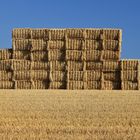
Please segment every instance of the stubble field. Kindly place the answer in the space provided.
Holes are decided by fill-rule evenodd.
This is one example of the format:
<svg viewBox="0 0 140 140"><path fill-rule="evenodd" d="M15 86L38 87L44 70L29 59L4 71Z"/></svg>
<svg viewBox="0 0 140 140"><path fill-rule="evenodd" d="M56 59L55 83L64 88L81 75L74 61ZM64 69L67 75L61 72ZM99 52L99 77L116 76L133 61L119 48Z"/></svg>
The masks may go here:
<svg viewBox="0 0 140 140"><path fill-rule="evenodd" d="M67 140L71 139L78 140L92 140L96 139L107 140L120 140L124 139L129 140L140 140L140 91L85 91L80 91L72 90L74 91L51 90L12 90L0 90L0 140L4 139L7 140L48 140L46 139L55 140Z"/></svg>

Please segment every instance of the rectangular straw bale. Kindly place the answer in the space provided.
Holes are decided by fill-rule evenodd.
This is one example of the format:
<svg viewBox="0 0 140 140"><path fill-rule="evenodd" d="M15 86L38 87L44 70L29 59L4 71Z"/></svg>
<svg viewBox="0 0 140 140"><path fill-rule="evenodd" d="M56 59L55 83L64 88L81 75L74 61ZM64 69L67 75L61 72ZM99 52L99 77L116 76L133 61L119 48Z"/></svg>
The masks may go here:
<svg viewBox="0 0 140 140"><path fill-rule="evenodd" d="M42 80L44 81L34 81L34 84L32 88L35 89L48 89L49 87L49 83L50 82L46 81Z"/></svg>
<svg viewBox="0 0 140 140"><path fill-rule="evenodd" d="M66 29L66 33L68 38L84 38L84 29Z"/></svg>
<svg viewBox="0 0 140 140"><path fill-rule="evenodd" d="M12 60L0 60L0 70L3 71L7 71L11 70L12 62Z"/></svg>
<svg viewBox="0 0 140 140"><path fill-rule="evenodd" d="M61 61L65 60L65 51L59 50L49 50L48 53L48 57L49 61Z"/></svg>
<svg viewBox="0 0 140 140"><path fill-rule="evenodd" d="M47 48L48 50L53 49L53 50L56 49L61 50L65 50L65 41L57 40L49 40L47 43Z"/></svg>
<svg viewBox="0 0 140 140"><path fill-rule="evenodd" d="M85 45L84 47L84 41L80 39L68 39L67 42L67 48L65 49L72 50L80 50L84 49Z"/></svg>
<svg viewBox="0 0 140 140"><path fill-rule="evenodd" d="M71 61L82 61L83 59L83 52L78 50L66 50L66 60Z"/></svg>
<svg viewBox="0 0 140 140"><path fill-rule="evenodd" d="M110 60L119 61L120 59L120 51L116 51L104 50L103 53L103 58L101 59L106 60Z"/></svg>
<svg viewBox="0 0 140 140"><path fill-rule="evenodd" d="M103 36L105 40L117 40L122 41L122 31L119 29L103 29Z"/></svg>
<svg viewBox="0 0 140 140"><path fill-rule="evenodd" d="M15 39L31 39L31 29L27 28L15 28L17 29L13 29L12 34L12 38Z"/></svg>
<svg viewBox="0 0 140 140"><path fill-rule="evenodd" d="M101 89L101 81L87 81L87 89L92 90L90 89L98 90L96 89Z"/></svg>
<svg viewBox="0 0 140 140"><path fill-rule="evenodd" d="M124 70L138 70L139 64L140 66L140 61L139 60L135 60L131 59L133 60L130 59L126 60L128 59L124 60L126 59L122 60L121 61L121 69Z"/></svg>
<svg viewBox="0 0 140 140"><path fill-rule="evenodd" d="M95 40L99 40L101 37L101 29L94 29L90 28L92 29L86 29L86 38L88 39Z"/></svg>
<svg viewBox="0 0 140 140"><path fill-rule="evenodd" d="M32 89L32 82L30 81L24 80L20 80L19 82L19 80L15 82L16 84L16 89Z"/></svg>
<svg viewBox="0 0 140 140"><path fill-rule="evenodd" d="M16 71L21 70L30 70L31 68L31 61L27 60L13 60L12 63L12 69Z"/></svg>
<svg viewBox="0 0 140 140"><path fill-rule="evenodd" d="M57 71L65 71L66 69L66 65L65 61L49 61L50 70Z"/></svg>
<svg viewBox="0 0 140 140"><path fill-rule="evenodd" d="M31 42L31 50L34 51L46 51L47 49L47 42L42 39L36 39L38 40L32 39Z"/></svg>
<svg viewBox="0 0 140 140"><path fill-rule="evenodd" d="M105 44L102 44L104 48L104 50L108 50L117 51L121 51L121 42L116 40L104 40L103 43Z"/></svg>
<svg viewBox="0 0 140 140"><path fill-rule="evenodd" d="M125 90L138 90L139 87L137 86L139 86L138 83L139 82L129 81L122 81L122 86L123 84L122 89Z"/></svg>
<svg viewBox="0 0 140 140"><path fill-rule="evenodd" d="M50 52L46 51L35 51L31 52L31 59L34 61L48 61L48 56L49 58L48 53Z"/></svg>
<svg viewBox="0 0 140 140"><path fill-rule="evenodd" d="M12 80L12 72L8 71L0 71L0 82L3 81L8 81Z"/></svg>
<svg viewBox="0 0 140 140"><path fill-rule="evenodd" d="M31 50L32 44L31 45L31 40L29 39L13 39L12 42L12 49L16 51L20 51L18 50L23 51L27 51Z"/></svg>
<svg viewBox="0 0 140 140"><path fill-rule="evenodd" d="M31 60L31 55L30 51L13 51L13 59L26 60Z"/></svg>
<svg viewBox="0 0 140 140"><path fill-rule="evenodd" d="M87 81L97 81L101 80L102 72L97 70L98 71L86 71L87 75Z"/></svg>
<svg viewBox="0 0 140 140"><path fill-rule="evenodd" d="M66 81L66 77L67 79L66 75L67 77L66 72L62 71L50 71L49 74L50 74L49 77L50 81L53 82L59 82Z"/></svg>
<svg viewBox="0 0 140 140"><path fill-rule="evenodd" d="M65 31L66 33L65 29L50 29L49 32L50 37L49 40L64 40L65 38Z"/></svg>
<svg viewBox="0 0 140 140"><path fill-rule="evenodd" d="M102 70L103 66L103 63L101 62L96 61L94 62L90 61L88 62L87 60L86 65L86 70Z"/></svg>
<svg viewBox="0 0 140 140"><path fill-rule="evenodd" d="M69 71L68 74L68 79L71 81L83 81L84 79L84 72L82 71Z"/></svg>
<svg viewBox="0 0 140 140"><path fill-rule="evenodd" d="M49 85L49 89L66 89L66 82L50 82Z"/></svg>
<svg viewBox="0 0 140 140"><path fill-rule="evenodd" d="M32 80L36 80L34 81L38 80L41 81L46 80L44 81L49 81L49 71L43 70L32 70L31 73Z"/></svg>
<svg viewBox="0 0 140 140"><path fill-rule="evenodd" d="M68 89L71 90L79 90L84 89L84 82L82 81L70 81L66 84L68 84Z"/></svg>
<svg viewBox="0 0 140 140"><path fill-rule="evenodd" d="M103 72L103 76L104 80L111 81L116 81L120 82L121 80L121 75L120 71L106 71L108 72Z"/></svg>
<svg viewBox="0 0 140 140"><path fill-rule="evenodd" d="M32 35L32 39L41 39L48 40L49 38L49 29L44 28L40 29L39 28L37 29L32 29L31 31Z"/></svg>
<svg viewBox="0 0 140 140"><path fill-rule="evenodd" d="M0 89L14 89L14 82L10 81L0 81Z"/></svg>
<svg viewBox="0 0 140 140"><path fill-rule="evenodd" d="M138 81L136 80L140 79L140 77L138 77L139 75L138 76L138 71L134 70L129 70L125 71L121 71L122 76L122 80L127 81Z"/></svg>
<svg viewBox="0 0 140 140"><path fill-rule="evenodd" d="M34 70L50 70L49 62L37 61L32 61L31 64L31 69Z"/></svg>
<svg viewBox="0 0 140 140"><path fill-rule="evenodd" d="M103 71L120 71L121 67L120 66L120 61L103 61Z"/></svg>
<svg viewBox="0 0 140 140"><path fill-rule="evenodd" d="M3 60L12 59L12 49L0 49L0 60Z"/></svg>
<svg viewBox="0 0 140 140"><path fill-rule="evenodd" d="M111 81L104 81L104 90L117 90L121 89L121 82Z"/></svg>
<svg viewBox="0 0 140 140"><path fill-rule="evenodd" d="M101 59L102 52L98 50L87 50L86 53L86 60L89 61L100 61Z"/></svg>
<svg viewBox="0 0 140 140"><path fill-rule="evenodd" d="M102 45L101 41L97 40L86 40L85 43L85 48L88 50L102 50Z"/></svg>
<svg viewBox="0 0 140 140"><path fill-rule="evenodd" d="M79 61L68 61L67 64L68 71L83 71L84 63Z"/></svg>
<svg viewBox="0 0 140 140"><path fill-rule="evenodd" d="M32 75L31 77L31 71L27 70L21 70L19 71L14 71L13 75L14 74L13 76L15 80L31 80Z"/></svg>

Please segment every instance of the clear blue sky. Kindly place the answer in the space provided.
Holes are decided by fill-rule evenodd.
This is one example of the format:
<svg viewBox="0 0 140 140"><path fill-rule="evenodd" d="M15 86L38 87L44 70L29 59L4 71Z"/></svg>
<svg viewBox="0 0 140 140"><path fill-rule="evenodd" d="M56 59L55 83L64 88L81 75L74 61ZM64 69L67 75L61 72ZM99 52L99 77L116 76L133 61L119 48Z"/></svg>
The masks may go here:
<svg viewBox="0 0 140 140"><path fill-rule="evenodd" d="M122 58L140 58L140 0L0 0L0 48L11 48L12 44L11 32L13 28L21 27L50 28L76 27L94 27L119 28L123 29L123 35L122 54Z"/></svg>

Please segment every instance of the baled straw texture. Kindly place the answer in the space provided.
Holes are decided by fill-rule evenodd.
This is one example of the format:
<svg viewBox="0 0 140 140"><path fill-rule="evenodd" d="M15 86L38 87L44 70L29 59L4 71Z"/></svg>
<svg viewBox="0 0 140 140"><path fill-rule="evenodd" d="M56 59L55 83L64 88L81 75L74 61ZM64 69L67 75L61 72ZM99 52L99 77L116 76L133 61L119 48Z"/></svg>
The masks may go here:
<svg viewBox="0 0 140 140"><path fill-rule="evenodd" d="M10 71L0 71L0 82L3 81L11 81L12 79L12 72Z"/></svg>
<svg viewBox="0 0 140 140"><path fill-rule="evenodd" d="M12 49L0 49L0 60L3 60L12 59Z"/></svg>
<svg viewBox="0 0 140 140"><path fill-rule="evenodd" d="M120 66L120 61L103 61L103 71L120 71L121 67Z"/></svg>
<svg viewBox="0 0 140 140"><path fill-rule="evenodd" d="M121 80L120 75L120 71L109 71L111 72L107 71L109 72L103 72L103 76L104 80L111 81L115 81L120 82Z"/></svg>
<svg viewBox="0 0 140 140"><path fill-rule="evenodd" d="M87 81L87 89L92 90L102 89L101 88L101 81Z"/></svg>
<svg viewBox="0 0 140 140"><path fill-rule="evenodd" d="M0 71L7 71L11 70L12 62L14 60L1 60L0 63Z"/></svg>
<svg viewBox="0 0 140 140"><path fill-rule="evenodd" d="M49 89L66 89L66 82L50 82L49 85Z"/></svg>
<svg viewBox="0 0 140 140"><path fill-rule="evenodd" d="M10 81L0 81L0 89L13 89L14 87L14 82Z"/></svg>
<svg viewBox="0 0 140 140"><path fill-rule="evenodd" d="M138 90L139 88L139 86L138 82L128 81L122 81L122 90Z"/></svg>
<svg viewBox="0 0 140 140"><path fill-rule="evenodd" d="M121 82L111 81L104 81L104 90L117 90L121 89Z"/></svg>

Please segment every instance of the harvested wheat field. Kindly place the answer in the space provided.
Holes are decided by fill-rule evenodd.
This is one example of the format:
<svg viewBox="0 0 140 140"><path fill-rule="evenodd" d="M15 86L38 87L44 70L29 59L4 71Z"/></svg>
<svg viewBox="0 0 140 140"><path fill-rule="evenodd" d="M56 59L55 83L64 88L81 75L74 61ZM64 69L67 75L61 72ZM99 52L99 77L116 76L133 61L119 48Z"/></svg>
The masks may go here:
<svg viewBox="0 0 140 140"><path fill-rule="evenodd" d="M65 90L22 90L0 90L0 140L4 139L7 140L48 140L46 139L55 140L67 140L71 139L78 140L86 140L84 139L92 140L96 139L115 140L129 139L134 140L140 139L140 91L94 91L80 90L82 91L75 90L71 91Z"/></svg>

